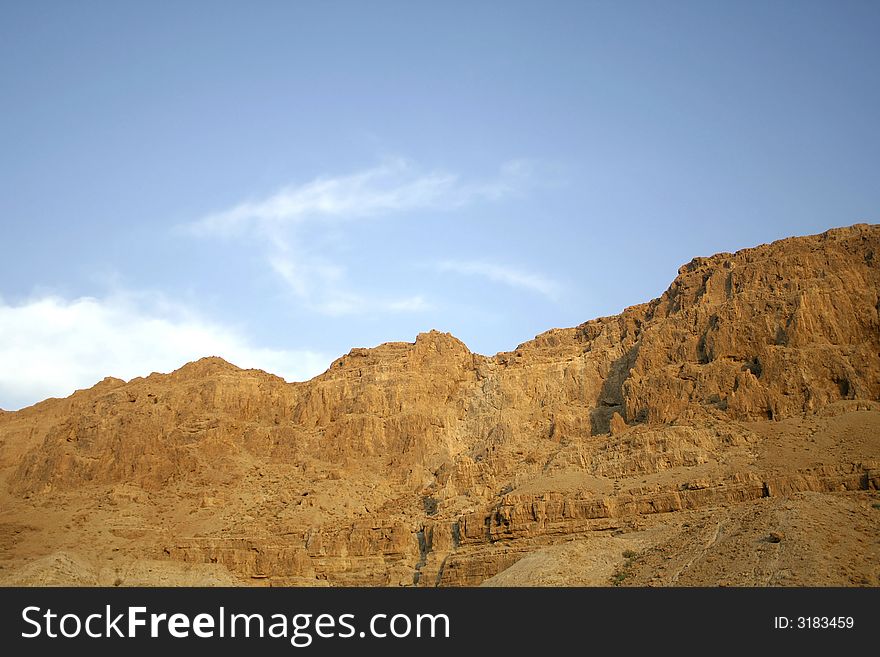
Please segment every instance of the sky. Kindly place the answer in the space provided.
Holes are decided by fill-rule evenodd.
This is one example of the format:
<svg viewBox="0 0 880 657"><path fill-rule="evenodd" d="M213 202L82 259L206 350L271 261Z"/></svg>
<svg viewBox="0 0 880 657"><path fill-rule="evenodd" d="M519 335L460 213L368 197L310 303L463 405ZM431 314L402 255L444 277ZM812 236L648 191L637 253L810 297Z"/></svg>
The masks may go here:
<svg viewBox="0 0 880 657"><path fill-rule="evenodd" d="M479 354L508 350L544 331L612 314L660 295L689 259L859 222L878 223L880 175L880 3L870 0L575 2L318 2L31 2L2 0L0 18L0 408L11 410L92 385L107 375L126 379L171 370L202 356L215 355L297 381L316 375L351 348L408 340L431 328L451 332Z"/></svg>

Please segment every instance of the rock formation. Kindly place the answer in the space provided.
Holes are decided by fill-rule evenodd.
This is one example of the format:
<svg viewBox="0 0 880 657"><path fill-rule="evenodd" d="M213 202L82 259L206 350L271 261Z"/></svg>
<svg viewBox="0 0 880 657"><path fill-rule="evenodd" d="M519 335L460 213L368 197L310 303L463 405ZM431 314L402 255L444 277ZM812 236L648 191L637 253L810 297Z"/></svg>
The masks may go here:
<svg viewBox="0 0 880 657"><path fill-rule="evenodd" d="M431 331L409 342L352 350L311 381L293 384L259 370L242 370L218 358L205 358L173 372L125 381L108 378L65 399L51 399L17 412L0 414L0 583L325 585L628 584L880 584L880 465L880 226L858 225L690 261L661 298L573 328L551 330L509 352L482 357L449 334ZM837 550L829 535L843 536Z"/></svg>

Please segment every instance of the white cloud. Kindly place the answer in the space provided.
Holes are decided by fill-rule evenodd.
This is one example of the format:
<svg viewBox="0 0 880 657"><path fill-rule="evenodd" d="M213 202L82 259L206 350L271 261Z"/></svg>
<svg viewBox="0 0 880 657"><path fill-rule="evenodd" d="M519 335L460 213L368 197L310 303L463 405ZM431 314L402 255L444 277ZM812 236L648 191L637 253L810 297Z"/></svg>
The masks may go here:
<svg viewBox="0 0 880 657"><path fill-rule="evenodd" d="M420 312L432 309L432 305L419 295L398 299L373 299L349 294L336 296L322 302L322 306L315 308L324 314L335 315L344 315L373 312L393 313Z"/></svg>
<svg viewBox="0 0 880 657"><path fill-rule="evenodd" d="M271 268L285 283L291 292L302 299L309 300L319 292L316 287L325 288L329 287L336 288L344 276L344 268L313 257L306 257L300 254L295 255L274 253L268 256L267 260Z"/></svg>
<svg viewBox="0 0 880 657"><path fill-rule="evenodd" d="M253 227L271 233L279 228L318 218L355 218L420 209L452 209L480 200L497 200L515 193L527 183L531 175L530 164L524 160L515 160L503 164L498 175L493 179L477 182L463 182L457 174L441 171L421 171L410 161L403 158L392 158L375 167L344 176L317 178L303 184L286 186L266 198L244 202L222 211L205 216L189 227L197 234L215 234L227 236Z"/></svg>
<svg viewBox="0 0 880 657"><path fill-rule="evenodd" d="M557 299L560 292L560 287L558 283L542 275L514 268L481 261L444 261L436 264L438 270L444 272L452 272L457 274L481 276L490 280L512 287L535 292L551 299Z"/></svg>
<svg viewBox="0 0 880 657"><path fill-rule="evenodd" d="M346 267L332 260L322 241L333 229L338 229L340 221L423 210L450 210L480 201L497 201L516 194L529 185L532 177L531 165L525 159L506 162L493 178L477 181L463 181L459 175L444 171L424 171L405 158L391 158L375 167L343 176L317 178L303 184L286 186L268 197L244 202L202 218L187 227L191 233L200 236L228 237L246 235L257 239L268 267L285 285L294 298L311 312L333 316L386 312L420 312L432 307L421 294L411 294L397 299L384 294L355 292L347 282Z"/></svg>
<svg viewBox="0 0 880 657"><path fill-rule="evenodd" d="M306 350L282 350L257 347L233 329L211 322L159 297L133 294L116 294L103 299L84 297L71 300L48 296L17 305L0 304L0 408L11 409L34 403L50 396L67 396L77 389L89 387L106 376L129 379L156 371L168 372L203 356L219 356L240 367L262 369L290 380L304 380L324 371L332 359L322 354Z"/></svg>
<svg viewBox="0 0 880 657"><path fill-rule="evenodd" d="M387 310L394 312L413 312L431 309L433 306L426 301L422 296L418 295L413 297L387 302L386 305Z"/></svg>
<svg viewBox="0 0 880 657"><path fill-rule="evenodd" d="M426 311L432 307L421 295L417 295L398 299L388 299L380 297L361 295L348 290L344 284L345 269L340 266L330 263L323 259L290 254L284 255L275 254L268 256L268 262L273 271L280 276L292 294L300 299L309 310L325 315L338 316L385 312L397 313Z"/></svg>

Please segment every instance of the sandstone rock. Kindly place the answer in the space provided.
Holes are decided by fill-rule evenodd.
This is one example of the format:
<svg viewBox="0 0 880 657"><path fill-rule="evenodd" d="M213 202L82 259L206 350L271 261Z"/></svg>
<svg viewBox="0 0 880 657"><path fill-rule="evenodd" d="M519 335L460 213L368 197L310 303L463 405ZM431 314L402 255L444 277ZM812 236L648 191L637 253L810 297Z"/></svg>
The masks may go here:
<svg viewBox="0 0 880 657"><path fill-rule="evenodd" d="M626 430L627 426L626 422L624 420L619 413L615 411L612 416L610 422L610 435L615 436Z"/></svg>

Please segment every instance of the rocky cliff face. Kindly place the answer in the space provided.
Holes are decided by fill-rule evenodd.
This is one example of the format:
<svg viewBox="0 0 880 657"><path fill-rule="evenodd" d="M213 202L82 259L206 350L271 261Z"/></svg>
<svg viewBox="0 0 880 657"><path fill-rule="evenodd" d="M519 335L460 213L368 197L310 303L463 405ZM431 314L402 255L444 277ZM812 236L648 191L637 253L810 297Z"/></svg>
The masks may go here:
<svg viewBox="0 0 880 657"><path fill-rule="evenodd" d="M573 328L549 330L514 350L489 357L474 354L451 335L432 331L407 342L353 350L312 381L291 384L264 372L240 369L217 358L206 358L175 371L126 382L110 378L65 400L50 400L19 412L0 414L0 482L5 500L0 515L0 580L45 582L83 562L91 564L87 580L174 581L193 583L193 567L205 568L205 581L289 584L433 584L526 583L561 554L581 555L585 566L566 581L588 583L635 581L638 562L622 552L653 554L679 542L683 525L728 518L731 508L815 495L847 494L873 535L847 579L830 575L829 583L879 583L875 555L879 512L864 511L878 483L880 400L880 226L859 225L689 262L661 298ZM130 566L145 559L157 565L147 574ZM74 552L58 570L52 554ZM554 546L573 541L579 546L565 552ZM33 563L49 564L35 575Z"/></svg>

